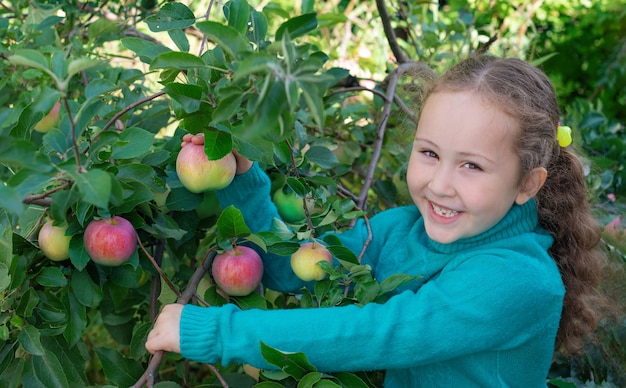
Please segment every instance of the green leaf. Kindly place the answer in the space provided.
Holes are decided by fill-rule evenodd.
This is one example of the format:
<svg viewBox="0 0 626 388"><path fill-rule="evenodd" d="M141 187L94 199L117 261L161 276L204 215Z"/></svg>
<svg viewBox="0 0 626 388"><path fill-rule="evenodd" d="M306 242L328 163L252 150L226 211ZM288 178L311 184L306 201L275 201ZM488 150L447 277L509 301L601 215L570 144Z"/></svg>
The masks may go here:
<svg viewBox="0 0 626 388"><path fill-rule="evenodd" d="M103 297L103 289L94 283L87 271L77 270L73 272L71 280L71 285L73 292L78 302L84 306L96 308L99 305Z"/></svg>
<svg viewBox="0 0 626 388"><path fill-rule="evenodd" d="M230 56L234 58L241 53L250 52L251 48L248 39L231 26L227 26L217 22L209 21L204 21L196 24L196 27L211 40L215 42Z"/></svg>
<svg viewBox="0 0 626 388"><path fill-rule="evenodd" d="M18 336L18 341L25 351L34 356L42 356L46 354L40 339L40 333L38 329L31 325L23 327Z"/></svg>
<svg viewBox="0 0 626 388"><path fill-rule="evenodd" d="M241 212L232 205L223 210L217 221L218 239L219 241L227 239L245 237L252 233L246 224Z"/></svg>
<svg viewBox="0 0 626 388"><path fill-rule="evenodd" d="M313 365L309 363L304 353L300 352L295 353L289 352L283 352L267 345L261 341L261 353L264 359L269 363L277 367L292 377L298 380L302 379L307 373L318 371Z"/></svg>
<svg viewBox="0 0 626 388"><path fill-rule="evenodd" d="M342 386L346 387L355 388L370 388L361 378L356 375L352 373L346 372L337 372L332 375L340 382Z"/></svg>
<svg viewBox="0 0 626 388"><path fill-rule="evenodd" d="M250 17L251 29L247 33L247 37L258 46L262 44L267 34L268 28L268 23L267 18L263 12L259 12L252 8Z"/></svg>
<svg viewBox="0 0 626 388"><path fill-rule="evenodd" d="M84 247L83 234L74 235L70 241L70 250L69 248L70 255L70 259L72 264L78 271L82 271L86 267L90 260L91 260Z"/></svg>
<svg viewBox="0 0 626 388"><path fill-rule="evenodd" d="M188 114L196 112L200 109L202 94L202 88L198 86L178 83L169 83L163 90L175 101L180 104L184 111Z"/></svg>
<svg viewBox="0 0 626 388"><path fill-rule="evenodd" d="M16 50L15 54L9 56L8 61L13 64L27 66L39 69L49 73L49 66L48 61L44 55L39 50L29 49L23 49L19 50Z"/></svg>
<svg viewBox="0 0 626 388"><path fill-rule="evenodd" d="M139 378L143 372L143 368L141 364L134 360L124 357L116 349L102 348L94 348L95 352L102 365L104 372L104 374L109 383L124 387L131 387Z"/></svg>
<svg viewBox="0 0 626 388"><path fill-rule="evenodd" d="M309 13L297 16L288 20L281 25L277 30L275 36L275 40L278 41L282 40L284 34L288 32L290 38L294 39L316 29L318 25L316 13Z"/></svg>
<svg viewBox="0 0 626 388"><path fill-rule="evenodd" d="M358 264L358 260L357 257L351 250L344 246L333 245L326 246L333 256L339 260L354 264Z"/></svg>
<svg viewBox="0 0 626 388"><path fill-rule="evenodd" d="M80 58L71 60L68 66L68 74L67 78L69 79L74 75L90 68L100 65L101 63L100 61L88 58Z"/></svg>
<svg viewBox="0 0 626 388"><path fill-rule="evenodd" d="M38 355L32 357L33 370L36 377L46 388L64 388L69 386L67 378L61 363L55 354L47 350L43 356Z"/></svg>
<svg viewBox="0 0 626 388"><path fill-rule="evenodd" d="M319 92L317 85L310 82L299 82L299 85L302 90L302 94L311 113L319 128L323 128L324 122L324 116L325 116L322 98ZM332 165L334 166L337 162ZM336 156L334 159L336 160Z"/></svg>
<svg viewBox="0 0 626 388"><path fill-rule="evenodd" d="M119 86L107 79L101 78L99 79L95 79L89 82L85 89L85 95L88 99L96 97L100 95L103 95L110 92L120 88Z"/></svg>
<svg viewBox="0 0 626 388"><path fill-rule="evenodd" d="M385 294L394 290L401 286L421 277L422 276L415 276L404 274L394 274L384 279L380 284L380 294Z"/></svg>
<svg viewBox="0 0 626 388"><path fill-rule="evenodd" d="M97 169L93 169L84 173L68 172L68 173L75 181L83 200L93 205L104 209L108 207L108 202L112 187L111 180L111 176L105 171Z"/></svg>
<svg viewBox="0 0 626 388"><path fill-rule="evenodd" d="M22 295L20 302L16 310L19 315L25 318L31 317L33 315L33 311L35 307L39 303L40 299L39 296L35 290L29 287L29 290Z"/></svg>
<svg viewBox="0 0 626 388"><path fill-rule="evenodd" d="M52 287L63 287L67 285L67 280L59 268L55 267L44 267L36 279L39 284L43 286Z"/></svg>
<svg viewBox="0 0 626 388"><path fill-rule="evenodd" d="M195 17L192 11L185 5L179 2L169 2L164 4L156 15L149 16L145 21L152 32L156 32L167 31L173 29L183 29L192 25L195 23Z"/></svg>
<svg viewBox="0 0 626 388"><path fill-rule="evenodd" d="M211 130L207 130L203 131L205 136L204 151L207 156L208 160L217 160L222 158L232 151L233 148L232 137L229 133L215 129Z"/></svg>
<svg viewBox="0 0 626 388"><path fill-rule="evenodd" d="M34 144L28 141L17 139L10 137L0 136L0 163L9 166L23 168L40 172L48 172L52 170L49 160L43 155L39 151Z"/></svg>
<svg viewBox="0 0 626 388"><path fill-rule="evenodd" d="M374 280L369 280L367 281L361 281L356 283L354 289L354 294L357 299L359 303L363 305L374 301L378 297L380 293L380 285Z"/></svg>
<svg viewBox="0 0 626 388"><path fill-rule="evenodd" d="M320 381L324 375L320 372L311 372L304 375L304 376L298 383L298 388L311 388L319 386L315 383L321 382Z"/></svg>
<svg viewBox="0 0 626 388"><path fill-rule="evenodd" d="M39 111L35 108L33 102L24 108L20 114L17 122L10 132L10 135L16 138L22 138L26 139L30 137L29 132L44 116L43 112Z"/></svg>
<svg viewBox="0 0 626 388"><path fill-rule="evenodd" d="M252 74L272 72L274 70L280 69L282 71L281 65L275 57L264 53L260 53L248 57L241 61L235 71L234 80L239 81Z"/></svg>
<svg viewBox="0 0 626 388"><path fill-rule="evenodd" d="M245 34L248 28L248 22L250 15L250 6L246 0L229 0L224 6L223 11L228 21L228 25L232 27L239 32Z"/></svg>
<svg viewBox="0 0 626 388"><path fill-rule="evenodd" d="M154 141L154 134L143 129L135 127L129 127L120 134L119 139L112 148L112 158L117 159L128 159L141 157L149 152Z"/></svg>
<svg viewBox="0 0 626 388"><path fill-rule="evenodd" d="M265 298L257 293L254 292L249 295L241 297L231 297L234 301L242 310L251 309L267 309L267 302Z"/></svg>
<svg viewBox="0 0 626 388"><path fill-rule="evenodd" d="M195 209L202 201L203 197L198 194L192 193L183 187L172 187L172 188L166 199L166 205L168 209L175 211L190 211Z"/></svg>
<svg viewBox="0 0 626 388"><path fill-rule="evenodd" d="M170 69L187 70L207 67L207 64L199 57L195 55L184 52L177 52L167 51L169 52L164 52L156 56L150 65L150 69Z"/></svg>
<svg viewBox="0 0 626 388"><path fill-rule="evenodd" d="M221 99L219 101L216 109L214 110L212 118L212 123L218 123L222 121L227 121L236 114L237 110L240 106L243 98L243 93L238 95L231 95Z"/></svg>
<svg viewBox="0 0 626 388"><path fill-rule="evenodd" d="M172 29L167 31L170 37L180 51L184 52L188 52L190 48L189 42L185 33L183 29Z"/></svg>
<svg viewBox="0 0 626 388"><path fill-rule="evenodd" d="M15 215L20 215L27 209L23 202L23 199L15 188L10 187L0 183L0 208L6 211Z"/></svg>
<svg viewBox="0 0 626 388"><path fill-rule="evenodd" d="M68 292L64 301L66 310L68 313L68 318L66 328L63 333L63 335L71 348L80 340L84 330L87 326L87 318L86 307L78 303L77 299L74 293Z"/></svg>
<svg viewBox="0 0 626 388"><path fill-rule="evenodd" d="M308 160L312 162L325 169L330 169L334 167L338 164L338 160L333 152L326 147L322 146L311 146L307 151L305 155Z"/></svg>
<svg viewBox="0 0 626 388"><path fill-rule="evenodd" d="M145 322L134 327L132 338L130 345L130 354L132 358L136 360L140 360L146 353L145 343L148 335L153 326L153 322Z"/></svg>
<svg viewBox="0 0 626 388"><path fill-rule="evenodd" d="M0 263L0 292L2 292L7 289L10 285L11 281L11 277L9 274L9 270L8 266L4 263Z"/></svg>

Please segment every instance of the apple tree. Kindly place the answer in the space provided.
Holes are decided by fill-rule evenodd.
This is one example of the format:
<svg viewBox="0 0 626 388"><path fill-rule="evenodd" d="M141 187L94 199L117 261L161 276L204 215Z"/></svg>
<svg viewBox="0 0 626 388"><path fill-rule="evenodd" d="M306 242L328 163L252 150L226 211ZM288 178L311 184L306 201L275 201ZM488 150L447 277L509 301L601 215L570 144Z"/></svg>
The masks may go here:
<svg viewBox="0 0 626 388"><path fill-rule="evenodd" d="M260 342L261 353L278 371L260 372L247 365L199 365L172 354L148 355L143 344L161 305L174 302L204 305L236 304L243 309L311 308L351 303L379 303L410 278L401 274L378 283L358 260L360 253L347 251L336 238L324 237L324 244L341 265L322 264L324 278L296 296L266 289L243 296L218 287L210 268L215 258L244 242L289 257L305 243L384 209L409 201L404 180L421 79L432 77L440 68L471 51L511 50L523 32L510 30L495 43L489 18L503 18L512 26L522 17L505 2L497 2L498 14L475 8L481 17L473 20L471 12L440 15L441 7L423 2L403 2L393 9L382 1L275 2L192 0L185 2L111 0L106 2L8 0L0 9L0 385L9 387L124 386L291 386L296 384L359 387L378 386L384 372L322 374L301 354L285 354ZM189 159L177 170L183 137L203 134L203 155L209 163L228 158L232 150L260 163L272 178L272 195L286 223L276 223L274 229L253 235L236 208L220 209L213 187L202 186ZM225 170L216 169L213 181L228 182ZM112 243L92 231L105 229Z"/></svg>
<svg viewBox="0 0 626 388"><path fill-rule="evenodd" d="M343 85L350 77L348 69L330 65L330 56L318 47L320 27L330 29L346 20L339 15L314 13L312 2L305 2L299 11L272 4L258 11L245 0L231 0L224 4L193 2L196 9L180 2L127 4L117 0L105 5L75 2L30 2L15 0L4 8L9 17L0 19L1 47L0 203L0 381L8 386L60 386L110 384L118 386L151 386L160 379L190 383L255 384L242 365L198 366L168 354L149 357L144 348L145 339L161 304L174 302L213 305L236 303L242 308L290 308L382 301L389 292L409 279L401 275L378 285L365 267L358 264L357 254L343 249L336 239L326 241L332 253L344 263L341 267L324 266L333 275L299 298L270 291L233 297L217 287L208 270L215 256L245 240L286 256L296 251L303 241L344 226L366 213L367 198L378 198L377 192L390 194L374 202L374 208L393 203L399 176L374 179L377 164L364 161L380 159L386 125L404 123L391 115L396 85L402 72L392 71L387 90L369 90L378 97L373 105ZM184 135L204 134L204 154L210 162L226 157L233 149L264 166L274 181L274 191L285 188L298 195L306 216L260 235L251 234L236 208L220 209L212 189L189 189L175 168ZM280 352L260 344L266 355L284 373L261 375L266 384L282 385L305 378L339 386L367 386L370 376L351 374L324 376L306 362L306 355L294 355L288 363ZM356 283L355 294L347 292Z"/></svg>

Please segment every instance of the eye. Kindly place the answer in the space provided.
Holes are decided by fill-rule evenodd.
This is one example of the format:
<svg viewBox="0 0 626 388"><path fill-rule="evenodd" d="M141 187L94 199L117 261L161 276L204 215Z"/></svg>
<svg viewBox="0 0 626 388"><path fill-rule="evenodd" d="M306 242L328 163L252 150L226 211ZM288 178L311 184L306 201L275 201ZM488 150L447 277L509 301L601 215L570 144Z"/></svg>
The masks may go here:
<svg viewBox="0 0 626 388"><path fill-rule="evenodd" d="M471 170L475 170L482 171L482 168L478 165L474 163L470 162L465 162L463 165L463 167Z"/></svg>
<svg viewBox="0 0 626 388"><path fill-rule="evenodd" d="M430 158L438 158L438 155L434 152L430 150L422 150L421 153Z"/></svg>

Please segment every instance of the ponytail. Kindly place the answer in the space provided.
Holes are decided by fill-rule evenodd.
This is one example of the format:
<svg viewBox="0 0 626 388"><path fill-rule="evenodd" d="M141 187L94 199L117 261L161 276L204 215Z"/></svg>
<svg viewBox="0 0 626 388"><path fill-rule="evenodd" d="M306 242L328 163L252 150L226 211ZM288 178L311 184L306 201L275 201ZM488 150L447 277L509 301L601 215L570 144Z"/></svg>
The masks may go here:
<svg viewBox="0 0 626 388"><path fill-rule="evenodd" d="M549 252L558 265L566 290L561 320L556 343L557 349L568 354L578 354L583 347L585 336L595 330L600 315L597 310L602 304L603 299L596 289L601 279L605 256L600 248L600 227L591 213L583 172L583 167L579 158L568 149L559 147L547 168L548 176L544 185L537 195L538 213L541 226L553 235L554 243Z"/></svg>

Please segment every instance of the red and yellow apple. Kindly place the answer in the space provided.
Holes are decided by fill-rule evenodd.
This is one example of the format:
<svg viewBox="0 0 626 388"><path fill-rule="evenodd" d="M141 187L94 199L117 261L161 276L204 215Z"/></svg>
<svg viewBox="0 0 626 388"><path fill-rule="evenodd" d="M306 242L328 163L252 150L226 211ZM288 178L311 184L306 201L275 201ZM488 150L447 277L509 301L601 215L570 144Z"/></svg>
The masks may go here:
<svg viewBox="0 0 626 388"><path fill-rule="evenodd" d="M59 226L53 225L53 220L48 220L41 228L38 235L38 239L39 247L46 257L53 261L62 261L69 258L69 248L71 237L66 235L67 225Z"/></svg>
<svg viewBox="0 0 626 388"><path fill-rule="evenodd" d="M293 271L297 277L304 281L323 280L327 274L318 263L322 261L326 261L332 264L332 256L326 247L318 243L312 241L303 244L297 251L292 254L290 262Z"/></svg>
<svg viewBox="0 0 626 388"><path fill-rule="evenodd" d="M39 122L35 124L34 129L39 132L43 133L47 133L50 129L58 125L60 121L60 106L61 106L59 101L57 101L52 108Z"/></svg>
<svg viewBox="0 0 626 388"><path fill-rule="evenodd" d="M235 157L231 152L219 160L209 160L204 150L204 144L196 144L191 142L183 146L177 157L176 164L176 170L179 180L186 189L194 193L199 193L210 190L216 190L221 189L229 185L235 176L237 166Z"/></svg>
<svg viewBox="0 0 626 388"><path fill-rule="evenodd" d="M259 285L263 275L263 264L259 255L251 248L243 246L237 246L217 255L212 264L212 275L218 287L230 296L246 296L256 290Z"/></svg>
<svg viewBox="0 0 626 388"><path fill-rule="evenodd" d="M137 237L135 229L129 221L122 217L118 216L91 221L85 230L84 235L84 245L86 250L92 261L98 264L109 266L117 266L121 265L130 259L136 250L137 242Z"/></svg>

